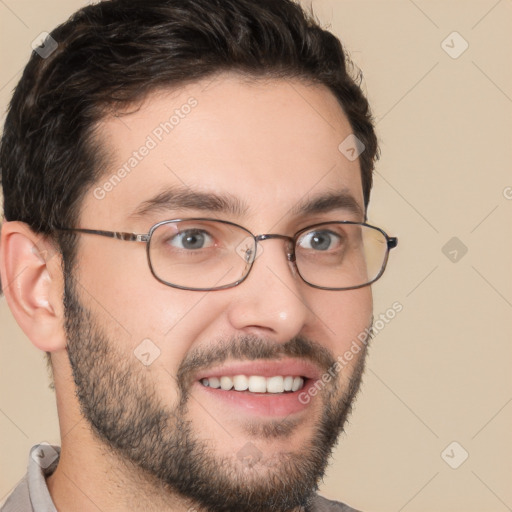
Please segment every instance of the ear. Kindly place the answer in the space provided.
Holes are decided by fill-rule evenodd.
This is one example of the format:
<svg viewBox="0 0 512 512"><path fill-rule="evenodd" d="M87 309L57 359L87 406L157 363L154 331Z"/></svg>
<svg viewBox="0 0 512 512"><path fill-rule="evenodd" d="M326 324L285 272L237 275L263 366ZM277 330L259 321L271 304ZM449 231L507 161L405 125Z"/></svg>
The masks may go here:
<svg viewBox="0 0 512 512"><path fill-rule="evenodd" d="M66 339L64 327L63 287L64 280L61 265L61 256L47 236L33 232L26 223L15 221L3 223L1 232L0 247L0 274L3 291L11 311L23 331L36 347L46 352L53 352L66 348Z"/></svg>

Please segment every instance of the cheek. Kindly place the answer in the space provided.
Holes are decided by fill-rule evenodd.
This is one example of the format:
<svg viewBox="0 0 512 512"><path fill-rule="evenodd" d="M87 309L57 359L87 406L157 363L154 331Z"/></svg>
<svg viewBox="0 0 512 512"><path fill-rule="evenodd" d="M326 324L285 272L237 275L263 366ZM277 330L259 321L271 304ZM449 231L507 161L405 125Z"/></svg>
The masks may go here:
<svg viewBox="0 0 512 512"><path fill-rule="evenodd" d="M361 289L335 292L322 291L317 298L314 310L319 320L318 324L322 325L326 340L329 340L329 347L335 356L342 354L351 346L354 341L361 337L371 325L373 308L372 292L370 286Z"/></svg>
<svg viewBox="0 0 512 512"><path fill-rule="evenodd" d="M130 334L131 346L145 339L151 339L160 349L165 357L172 365L177 367L190 348L201 335L219 316L222 310L222 305L208 297L202 292L183 291L166 286L155 281L154 283L134 283L118 292L117 297L113 297L108 302L113 303L119 320Z"/></svg>
<svg viewBox="0 0 512 512"><path fill-rule="evenodd" d="M78 273L77 277L87 293L91 307L109 322L115 322L127 332L133 340L155 337L162 342L180 328L193 326L198 321L199 309L204 317L204 312L200 306L206 295L202 292L189 292L166 286L155 279L150 270L147 260L145 245L111 240L105 241L91 237L81 249Z"/></svg>
<svg viewBox="0 0 512 512"><path fill-rule="evenodd" d="M106 302L113 305L117 319L128 332L116 331L123 338L118 342L123 343L127 356L146 354L155 361L154 370L161 374L160 378L155 376L154 381L175 387L175 377L182 362L196 342L205 337L205 333L212 333L212 325L216 325L225 307L213 294L180 290L161 284L150 275L146 282L135 279L111 296ZM219 328L213 335L220 336Z"/></svg>

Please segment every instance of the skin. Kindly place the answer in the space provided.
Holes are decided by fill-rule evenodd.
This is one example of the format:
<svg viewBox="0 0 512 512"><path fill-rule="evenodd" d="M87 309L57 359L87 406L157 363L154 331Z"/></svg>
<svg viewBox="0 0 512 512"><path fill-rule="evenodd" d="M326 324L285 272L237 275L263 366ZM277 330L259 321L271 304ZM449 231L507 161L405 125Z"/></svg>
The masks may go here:
<svg viewBox="0 0 512 512"><path fill-rule="evenodd" d="M98 127L98 140L112 155L106 174L95 186L101 186L144 142L154 129L192 96L198 105L117 185L99 201L91 189L84 197L78 227L146 234L152 225L164 219L205 216L205 212L193 209L161 210L144 217L131 215L142 202L168 187L181 187L207 193L229 193L248 207L244 213L216 212L211 216L240 224L255 234L276 233L291 235L308 225L329 220L363 221L363 215L343 209L304 216L293 213L293 206L314 195L335 192L350 193L364 212L359 162L346 159L338 150L338 145L353 131L334 96L324 86L310 85L294 80L244 80L230 73L173 90L150 94L141 106L120 117L106 117ZM170 410L178 406L181 394L176 380L181 363L195 350L214 350L223 340L244 337L282 346L295 337L304 337L316 343L334 359L349 349L353 340L371 324L372 298L370 287L347 291L325 291L310 287L302 281L286 258L282 240L266 240L247 280L237 287L208 293L175 289L158 282L150 273L143 244L81 235L73 282L78 300L90 313L96 326L115 344L117 361L133 363L154 387L155 397ZM61 457L56 472L46 481L58 510L188 510L195 504L157 483L106 446L93 431L80 408L68 355L63 301L64 283L60 258L49 242L19 222L5 222L2 231L2 280L9 305L20 326L38 349L51 351L62 441ZM252 483L268 478L269 463L284 454L304 455L304 446L312 440L326 403L327 390L313 397L307 409L290 416L294 423L284 435L266 436L261 434L273 418L253 416L225 402L211 401L197 383L190 386L186 416L197 439L207 444L216 460L226 460ZM363 349L337 376L337 382L326 388L341 398L366 354ZM141 365L132 353L147 337L160 348L160 356L148 367ZM261 452L261 463L245 474L236 454L250 441ZM127 407L132 397L125 397Z"/></svg>

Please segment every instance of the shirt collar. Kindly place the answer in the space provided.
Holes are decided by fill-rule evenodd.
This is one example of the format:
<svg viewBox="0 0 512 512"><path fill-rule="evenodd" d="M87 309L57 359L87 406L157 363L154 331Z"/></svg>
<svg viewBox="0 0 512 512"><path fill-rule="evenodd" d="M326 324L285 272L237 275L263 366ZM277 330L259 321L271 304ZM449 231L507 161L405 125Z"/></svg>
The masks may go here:
<svg viewBox="0 0 512 512"><path fill-rule="evenodd" d="M57 511L50 495L46 481L46 477L50 476L55 470L59 461L60 451L60 447L44 442L32 447L30 451L27 478L30 499L34 508L38 512L57 512Z"/></svg>

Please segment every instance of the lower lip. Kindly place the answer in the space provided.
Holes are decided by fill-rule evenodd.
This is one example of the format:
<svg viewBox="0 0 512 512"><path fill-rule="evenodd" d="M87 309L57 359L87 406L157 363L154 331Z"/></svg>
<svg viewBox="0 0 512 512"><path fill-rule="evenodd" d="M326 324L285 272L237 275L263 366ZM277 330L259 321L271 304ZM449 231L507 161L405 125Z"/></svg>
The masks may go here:
<svg viewBox="0 0 512 512"><path fill-rule="evenodd" d="M196 384L202 392L206 393L209 398L221 400L231 406L243 412L260 416L273 417L285 417L302 411L309 407L313 397L309 394L309 390L314 384L313 379L308 379L302 389L296 392L278 393L254 393L247 391L238 391L232 390L228 391L217 388L212 388L204 386L197 381Z"/></svg>

